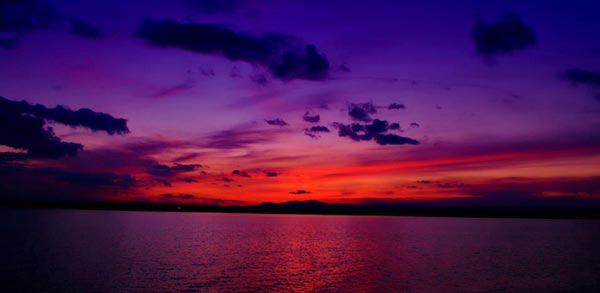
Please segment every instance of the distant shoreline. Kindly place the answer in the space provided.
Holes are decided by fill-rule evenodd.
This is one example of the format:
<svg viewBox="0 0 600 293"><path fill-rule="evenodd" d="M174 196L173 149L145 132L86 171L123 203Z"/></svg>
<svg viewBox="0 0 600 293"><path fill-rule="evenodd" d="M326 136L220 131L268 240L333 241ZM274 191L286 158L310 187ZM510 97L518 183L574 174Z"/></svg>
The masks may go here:
<svg viewBox="0 0 600 293"><path fill-rule="evenodd" d="M0 208L68 209L85 210L134 211L177 212L190 212L256 214L329 215L382 216L407 216L440 217L489 218L528 218L551 219L600 219L600 209L593 207L588 208L576 207L565 208L561 207L527 207L523 206L509 207L470 206L444 207L413 206L407 205L361 204L330 204L317 201L299 201L280 203L265 203L249 206L184 205L161 203L117 202L36 202L14 201L4 201L0 203Z"/></svg>

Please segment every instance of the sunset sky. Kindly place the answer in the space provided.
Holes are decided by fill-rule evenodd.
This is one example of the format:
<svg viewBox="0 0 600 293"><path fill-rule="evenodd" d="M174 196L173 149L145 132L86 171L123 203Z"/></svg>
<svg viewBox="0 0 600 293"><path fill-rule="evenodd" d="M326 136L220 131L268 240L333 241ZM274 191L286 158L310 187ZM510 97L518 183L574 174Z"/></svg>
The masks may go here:
<svg viewBox="0 0 600 293"><path fill-rule="evenodd" d="M0 2L0 199L26 200L127 201L199 203L226 205L313 199L328 202L387 202L462 197L498 205L539 199L600 200L600 3L593 1L253 1L224 0L123 1L11 0Z"/></svg>

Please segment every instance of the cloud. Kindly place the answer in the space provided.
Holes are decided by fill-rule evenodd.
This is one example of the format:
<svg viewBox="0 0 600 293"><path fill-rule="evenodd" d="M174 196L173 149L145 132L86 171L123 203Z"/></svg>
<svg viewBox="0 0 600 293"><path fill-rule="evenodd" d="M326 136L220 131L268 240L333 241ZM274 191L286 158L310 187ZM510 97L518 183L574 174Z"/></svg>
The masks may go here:
<svg viewBox="0 0 600 293"><path fill-rule="evenodd" d="M323 80L328 77L330 66L325 56L318 52L314 45L304 44L296 37L279 33L266 33L259 37L248 34L237 32L215 24L182 23L169 19L160 20L145 20L135 34L153 45L161 47L172 47L208 55L220 55L231 61L243 61L264 68L275 78L285 81L296 79L309 80Z"/></svg>
<svg viewBox="0 0 600 293"><path fill-rule="evenodd" d="M6 49L12 49L17 47L18 43L18 38L14 37L3 37L5 38L0 38L0 47L2 47Z"/></svg>
<svg viewBox="0 0 600 293"><path fill-rule="evenodd" d="M600 86L600 72L596 72L582 69L569 69L564 72L564 77L568 80L572 82L594 86Z"/></svg>
<svg viewBox="0 0 600 293"><path fill-rule="evenodd" d="M600 87L600 72L598 72L574 68L576 69L569 69L564 72L563 76L565 79L574 83L588 85L595 88ZM600 101L600 94L593 96L596 100Z"/></svg>
<svg viewBox="0 0 600 293"><path fill-rule="evenodd" d="M289 194L293 194L300 195L305 194L309 194L312 192L305 190L300 189L298 190L289 192Z"/></svg>
<svg viewBox="0 0 600 293"><path fill-rule="evenodd" d="M97 131L104 131L110 134L124 134L129 132L125 119L118 119L104 113L97 112L84 108L74 111L62 106L58 106L54 108L47 108L41 104L32 105L24 101L16 102L0 96L0 145L5 145L13 148L25 150L31 157L50 158L57 158L68 155L73 156L83 149L83 145L77 143L63 142L55 135L52 128L45 126L48 120L73 127L82 127Z"/></svg>
<svg viewBox="0 0 600 293"><path fill-rule="evenodd" d="M265 120L266 123L270 125L280 126L281 127L286 126L289 124L283 120L279 118L275 118L277 119L269 120Z"/></svg>
<svg viewBox="0 0 600 293"><path fill-rule="evenodd" d="M59 18L59 14L53 6L43 1L29 0L6 0L0 2L0 31L5 32L28 32L38 28L48 28Z"/></svg>
<svg viewBox="0 0 600 293"><path fill-rule="evenodd" d="M62 30L66 30L70 33L77 36L96 39L102 39L103 35L98 29L87 23L76 18L69 19L59 13L55 7L47 2L35 0L4 0L0 2L0 32L8 36L0 39L0 46L8 49L12 49L18 47L19 38L23 35L39 29L57 28Z"/></svg>
<svg viewBox="0 0 600 293"><path fill-rule="evenodd" d="M208 148L227 149L245 148L251 145L268 143L274 141L278 135L288 131L282 128L265 130L261 129L257 130L248 128L251 126L243 125L232 129L220 131L212 134L206 137L206 142L200 146Z"/></svg>
<svg viewBox="0 0 600 293"><path fill-rule="evenodd" d="M350 73L352 72L350 68L345 64L341 64L343 65L334 66L332 69L333 71L346 73Z"/></svg>
<svg viewBox="0 0 600 293"><path fill-rule="evenodd" d="M186 92L190 90L194 87L194 83L192 80L188 79L180 83L161 89L154 94L153 97L158 98L162 98L166 97L173 96Z"/></svg>
<svg viewBox="0 0 600 293"><path fill-rule="evenodd" d="M406 109L406 107L404 104L394 103L393 103L388 106L389 111L390 110L397 109Z"/></svg>
<svg viewBox="0 0 600 293"><path fill-rule="evenodd" d="M368 122L372 121L370 114L374 114L377 113L376 107L374 106L372 102L367 102L365 103L350 103L348 106L348 114L351 118L353 120L357 121Z"/></svg>
<svg viewBox="0 0 600 293"><path fill-rule="evenodd" d="M69 32L74 35L94 39L104 39L104 34L97 28L88 23L73 17L70 21L70 27Z"/></svg>
<svg viewBox="0 0 600 293"><path fill-rule="evenodd" d="M420 126L420 124L413 122L411 124L410 122L410 127L417 128L421 127Z"/></svg>
<svg viewBox="0 0 600 293"><path fill-rule="evenodd" d="M230 178L226 177L224 177L223 176L222 181L227 182L233 182L234 180Z"/></svg>
<svg viewBox="0 0 600 293"><path fill-rule="evenodd" d="M195 199L196 197L195 195L184 193L176 194L168 193L164 193L166 194L161 194L161 198L162 197L166 199L179 199L186 200Z"/></svg>
<svg viewBox="0 0 600 293"><path fill-rule="evenodd" d="M259 85L264 86L268 84L270 82L265 74L253 74L255 75L251 75L250 78L253 82Z"/></svg>
<svg viewBox="0 0 600 293"><path fill-rule="evenodd" d="M373 140L380 145L398 145L407 144L416 145L420 142L411 138L399 136L395 134L386 134L387 131L391 129L389 123L384 120L376 119L370 124L363 124L353 123L349 125L338 123L334 123L334 125L338 130L338 135L341 137L347 137L355 141L369 141Z"/></svg>
<svg viewBox="0 0 600 293"><path fill-rule="evenodd" d="M304 121L311 123L318 123L320 120L320 115L315 115L311 116L309 112L305 112L305 113L302 118L303 118Z"/></svg>
<svg viewBox="0 0 600 293"><path fill-rule="evenodd" d="M88 173L68 171L57 169L47 168L49 169L41 169L36 171L39 172L56 177L60 181L83 185L92 187L93 186L113 186L127 188L134 184L137 180L130 175L126 174L116 174L111 172L101 173Z"/></svg>
<svg viewBox="0 0 600 293"><path fill-rule="evenodd" d="M247 205L248 203L243 201L222 199L217 198L203 197L192 194L186 193L165 193L159 195L161 201L166 202L171 202L175 203L181 201L192 201L196 204L209 205L223 206L242 205ZM146 198L146 200L152 200L152 198Z"/></svg>
<svg viewBox="0 0 600 293"><path fill-rule="evenodd" d="M477 20L475 25L471 32L471 37L474 42L477 52L485 56L492 56L503 53L511 53L531 47L536 44L536 35L534 31L522 22L520 18L511 14L507 14L497 22L493 23L488 23L480 19Z"/></svg>
<svg viewBox="0 0 600 293"><path fill-rule="evenodd" d="M23 100L19 102L10 100L0 96L0 108L10 111L14 113L26 114L41 118L45 120L49 120L73 127L84 127L94 131L104 131L111 135L116 134L125 134L129 132L126 119L116 118L104 113L96 112L86 108L82 108L76 111L70 109L60 105L53 108L48 108L40 104L32 105Z"/></svg>
<svg viewBox="0 0 600 293"><path fill-rule="evenodd" d="M174 166L170 167L166 165L160 164L155 164L149 167L146 171L146 173L154 176L167 177L172 177L176 175L176 174L190 172L194 171L203 166L199 164L180 164L176 163Z"/></svg>
<svg viewBox="0 0 600 293"><path fill-rule="evenodd" d="M8 162L23 161L28 159L29 157L26 153L10 152L0 152L0 165L4 162Z"/></svg>
<svg viewBox="0 0 600 293"><path fill-rule="evenodd" d="M391 130L396 130L400 129L400 124L398 123L392 123L390 124L388 129Z"/></svg>
<svg viewBox="0 0 600 293"><path fill-rule="evenodd" d="M381 134L375 136L375 141L380 145L401 145L405 144L418 145L419 143L418 141L407 137L404 137L393 134Z"/></svg>
<svg viewBox="0 0 600 293"><path fill-rule="evenodd" d="M304 134L312 138L316 138L314 139L320 138L319 133L328 133L331 131L325 126L313 126L309 128L306 128Z"/></svg>
<svg viewBox="0 0 600 293"><path fill-rule="evenodd" d="M276 172L270 171L266 171L264 172L267 177L277 177L279 174Z"/></svg>
<svg viewBox="0 0 600 293"><path fill-rule="evenodd" d="M459 183L445 182L447 183L442 182L438 182L436 186L438 188L461 188L470 187L471 185L463 183Z"/></svg>
<svg viewBox="0 0 600 293"><path fill-rule="evenodd" d="M238 170L233 170L232 173L232 175L236 175L238 176L250 178L251 177L247 172Z"/></svg>
<svg viewBox="0 0 600 293"><path fill-rule="evenodd" d="M0 186L0 198L12 198L22 200L36 199L37 200L54 200L63 199L88 200L92 199L97 200L111 194L121 195L128 190L135 186L137 181L134 177L128 174L121 174L110 172L87 172L45 167L27 167L19 165L0 165Z"/></svg>

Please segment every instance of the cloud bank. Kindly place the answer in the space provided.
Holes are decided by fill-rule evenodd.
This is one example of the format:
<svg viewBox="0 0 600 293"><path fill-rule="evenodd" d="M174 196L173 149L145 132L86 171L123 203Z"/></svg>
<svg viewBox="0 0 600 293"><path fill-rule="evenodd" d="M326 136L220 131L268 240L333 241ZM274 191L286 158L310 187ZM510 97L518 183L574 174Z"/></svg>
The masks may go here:
<svg viewBox="0 0 600 293"><path fill-rule="evenodd" d="M234 31L217 24L181 23L171 19L162 19L158 20L146 20L135 34L153 45L166 48L171 47L208 55L219 55L231 61L243 61L263 68L269 72L274 78L286 81L297 79L306 80L325 80L328 76L330 65L326 57L318 51L314 45L304 43L294 36L278 33L266 33L260 36L255 36L248 34Z"/></svg>

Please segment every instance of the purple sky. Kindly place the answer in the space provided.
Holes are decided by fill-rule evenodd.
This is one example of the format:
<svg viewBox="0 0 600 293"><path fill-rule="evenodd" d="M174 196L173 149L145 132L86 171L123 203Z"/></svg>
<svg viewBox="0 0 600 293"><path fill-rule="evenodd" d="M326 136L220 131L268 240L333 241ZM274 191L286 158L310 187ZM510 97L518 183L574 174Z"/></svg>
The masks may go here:
<svg viewBox="0 0 600 293"><path fill-rule="evenodd" d="M57 12L47 27L9 28L0 21L0 39L18 40L12 46L0 47L0 97L53 107L60 104L72 109L87 108L127 120L128 135L112 135L51 123L60 140L84 144L84 149L75 156L0 162L3 169L24 168L22 173L0 172L0 181L20 179L7 193L40 197L27 186L37 167L73 173L127 175L136 181L125 187L106 184L100 189L76 180L75 184L53 173L47 175L49 188L70 190L55 197L89 199L78 194L94 188L89 198L160 201L174 200L165 194L192 195L176 199L219 200L249 202L313 199L340 201L368 198L425 198L483 196L481 190L538 196L573 196L597 198L600 194L600 114L600 74L599 3L592 1L420 1L413 3L386 1L203 1L29 1L21 3L48 3ZM291 54L302 54L305 45L312 45L329 66L324 75L276 76L272 57L229 57L225 51L206 52L175 44L158 46L156 38L141 36L145 21L169 20L181 26L205 24L262 42L264 34L273 32L297 37ZM341 134L340 124L360 123L348 115L354 106L365 103L376 106L371 118L400 123L400 129L385 132L394 136L414 140L419 143L384 144L381 134L355 140ZM478 22L489 29L507 19L523 25L534 37L515 47L478 50L473 32ZM148 171L155 165L175 166L202 164L161 178ZM77 35L68 22L76 17L95 31ZM181 42L203 43L187 31L177 36L172 31L166 35ZM421 186L416 182L425 180L444 184L452 181L451 189ZM325 125L330 131L308 136L304 129ZM0 4L3 19L16 15L9 4ZM306 112L321 117L316 125L301 119ZM509 38L524 32L512 29L495 38ZM5 143L0 150L8 152L27 152ZM285 120L286 126L269 125L266 120ZM248 172L250 177L232 175L233 169ZM405 109L387 109L391 103L403 104ZM235 54L251 54L243 48L237 45ZM523 179L536 189L523 188ZM566 74L574 68L584 74Z"/></svg>

